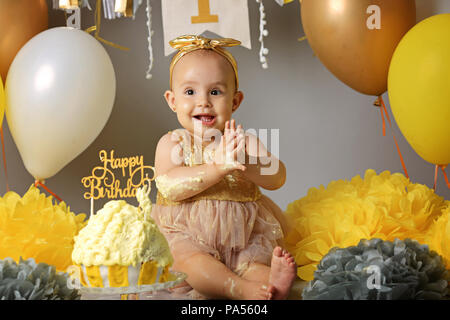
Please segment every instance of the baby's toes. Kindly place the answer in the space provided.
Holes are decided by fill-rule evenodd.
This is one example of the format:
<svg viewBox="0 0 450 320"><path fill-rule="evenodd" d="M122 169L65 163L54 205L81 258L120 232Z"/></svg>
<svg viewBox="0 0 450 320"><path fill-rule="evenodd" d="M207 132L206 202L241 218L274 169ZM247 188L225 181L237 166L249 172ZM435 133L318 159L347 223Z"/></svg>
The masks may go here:
<svg viewBox="0 0 450 320"><path fill-rule="evenodd" d="M263 288L265 292L265 296L267 300L272 300L273 296L274 295L276 290L274 286L269 284L268 286L263 286Z"/></svg>
<svg viewBox="0 0 450 320"><path fill-rule="evenodd" d="M289 251L285 250L283 250L283 255L287 258L293 257L292 256Z"/></svg>
<svg viewBox="0 0 450 320"><path fill-rule="evenodd" d="M293 258L288 259L287 261L290 267L291 266L295 265L295 259Z"/></svg>
<svg viewBox="0 0 450 320"><path fill-rule="evenodd" d="M282 255L282 251L281 247L278 246L274 249L273 254L273 255L277 257L281 257Z"/></svg>

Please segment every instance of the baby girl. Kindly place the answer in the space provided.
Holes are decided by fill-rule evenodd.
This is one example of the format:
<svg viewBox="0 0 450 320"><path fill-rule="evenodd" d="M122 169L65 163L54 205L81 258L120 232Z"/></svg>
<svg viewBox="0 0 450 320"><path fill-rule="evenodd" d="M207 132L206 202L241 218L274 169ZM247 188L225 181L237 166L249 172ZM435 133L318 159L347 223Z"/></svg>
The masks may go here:
<svg viewBox="0 0 450 320"><path fill-rule="evenodd" d="M285 165L268 151L257 137L244 131L231 117L243 101L243 93L238 90L238 77L236 61L224 47L237 45L241 42L231 39L209 39L199 36L182 36L169 43L179 51L173 58L170 68L170 90L165 92L165 98L183 128L168 133L159 140L155 156L156 182L158 193L152 216L167 239L174 259L173 270L184 272L188 275L184 288L189 290L192 297L216 299L286 299L296 275L296 268L293 257L281 248L283 235L286 231L283 213L276 204L260 192L259 187L269 190L279 189L284 183L286 178ZM276 161L278 170L271 175L261 173Z"/></svg>

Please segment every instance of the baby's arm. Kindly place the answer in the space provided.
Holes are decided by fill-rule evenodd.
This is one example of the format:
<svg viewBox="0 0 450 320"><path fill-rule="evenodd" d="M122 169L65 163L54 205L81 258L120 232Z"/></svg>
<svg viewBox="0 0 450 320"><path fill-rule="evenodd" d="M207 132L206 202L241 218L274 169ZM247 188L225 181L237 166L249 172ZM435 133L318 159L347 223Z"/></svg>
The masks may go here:
<svg viewBox="0 0 450 320"><path fill-rule="evenodd" d="M246 157L245 161L247 169L244 173L245 176L259 186L268 190L276 190L283 186L286 180L286 169L282 161L268 151L262 142L256 136L247 133L245 137L246 139Z"/></svg>
<svg viewBox="0 0 450 320"><path fill-rule="evenodd" d="M172 160L173 153L177 156L182 157L182 150L179 146L178 141L173 141L170 132L161 138L157 146L155 158L156 182L159 192L165 197L172 201L180 201L194 196L217 183L226 175L233 170L238 169L245 170L245 166L228 166L216 162L203 164L191 167L187 167L182 164ZM237 150L232 151L237 153Z"/></svg>

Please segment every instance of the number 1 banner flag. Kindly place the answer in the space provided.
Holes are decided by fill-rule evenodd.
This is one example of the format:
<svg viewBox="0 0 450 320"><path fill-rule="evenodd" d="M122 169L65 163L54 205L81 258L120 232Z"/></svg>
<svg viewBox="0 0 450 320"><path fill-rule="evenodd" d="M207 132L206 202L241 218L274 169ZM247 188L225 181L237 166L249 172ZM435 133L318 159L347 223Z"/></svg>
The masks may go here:
<svg viewBox="0 0 450 320"><path fill-rule="evenodd" d="M169 41L179 36L191 34L199 35L206 31L214 33L221 37L228 38L232 38L241 41L241 45L251 50L251 45L248 6L247 0L162 0L162 14L164 37L165 55L167 56L176 50L169 46Z"/></svg>

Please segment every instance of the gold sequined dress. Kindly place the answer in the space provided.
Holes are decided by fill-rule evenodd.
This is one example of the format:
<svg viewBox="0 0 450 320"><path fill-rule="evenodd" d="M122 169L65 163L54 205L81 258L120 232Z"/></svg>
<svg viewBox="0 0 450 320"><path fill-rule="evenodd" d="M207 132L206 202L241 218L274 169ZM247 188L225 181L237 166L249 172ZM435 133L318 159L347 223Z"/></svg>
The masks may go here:
<svg viewBox="0 0 450 320"><path fill-rule="evenodd" d="M270 265L273 250L283 239L284 215L281 209L271 200L260 192L259 187L245 178L240 170L235 170L220 181L215 185L192 197L179 202L173 202L163 196L164 192L158 191L156 204L153 209L152 216L167 239L176 264L177 260L184 260L196 253L201 252L209 253L239 275L247 269L249 263L254 262ZM195 166L193 143L187 141L185 132L178 135L184 152L184 166ZM207 155L205 148L201 152L204 161L212 155Z"/></svg>

